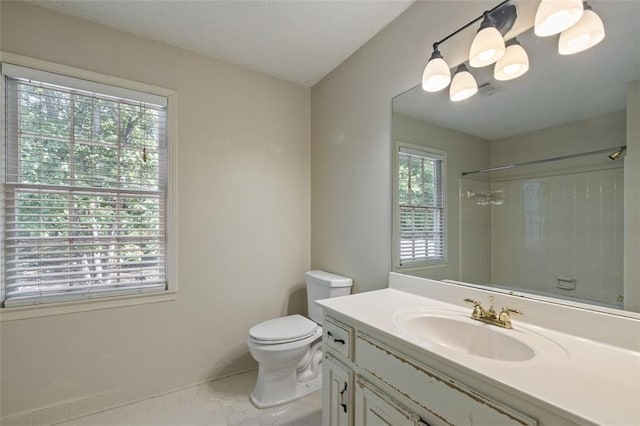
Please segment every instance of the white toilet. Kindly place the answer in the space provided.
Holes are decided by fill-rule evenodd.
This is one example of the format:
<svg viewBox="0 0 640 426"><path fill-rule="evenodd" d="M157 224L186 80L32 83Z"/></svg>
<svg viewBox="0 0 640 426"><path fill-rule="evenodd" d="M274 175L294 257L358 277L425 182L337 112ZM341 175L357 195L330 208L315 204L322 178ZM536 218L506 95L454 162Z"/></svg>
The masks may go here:
<svg viewBox="0 0 640 426"><path fill-rule="evenodd" d="M321 372L322 349L321 345L322 329L322 309L315 305L314 301L327 298L347 295L351 293L352 279L318 270L305 273L309 319L299 315L294 315L272 319L259 323L250 329L247 343L252 356L259 364L257 383L250 396L251 402L258 408L273 407L296 399L320 389L322 381Z"/></svg>

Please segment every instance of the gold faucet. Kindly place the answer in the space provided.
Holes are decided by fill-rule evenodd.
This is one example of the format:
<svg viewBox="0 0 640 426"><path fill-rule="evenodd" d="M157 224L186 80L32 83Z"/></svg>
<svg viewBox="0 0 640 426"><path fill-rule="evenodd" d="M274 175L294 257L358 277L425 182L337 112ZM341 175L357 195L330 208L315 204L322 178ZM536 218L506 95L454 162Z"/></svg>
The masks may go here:
<svg viewBox="0 0 640 426"><path fill-rule="evenodd" d="M493 306L494 297L490 295L489 299L490 303L490 307L485 310L479 301L468 299L468 298L463 301L473 304L473 310L471 314L471 318L485 323L508 329L513 329L510 316L511 314L524 315L520 310L503 307L498 315Z"/></svg>

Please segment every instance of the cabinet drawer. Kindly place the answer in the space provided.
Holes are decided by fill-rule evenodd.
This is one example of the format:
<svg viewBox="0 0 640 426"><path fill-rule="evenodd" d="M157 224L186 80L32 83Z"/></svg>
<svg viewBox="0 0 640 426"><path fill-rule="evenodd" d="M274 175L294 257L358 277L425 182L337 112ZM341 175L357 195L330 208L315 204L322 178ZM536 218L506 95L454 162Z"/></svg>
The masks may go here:
<svg viewBox="0 0 640 426"><path fill-rule="evenodd" d="M456 425L480 424L485 425L523 425L532 426L538 424L535 420L487 397L430 368L425 366L366 335L358 334L355 345L356 363L368 373L379 380L399 394L404 396L423 409L425 417L430 423Z"/></svg>
<svg viewBox="0 0 640 426"><path fill-rule="evenodd" d="M323 343L346 357L347 359L352 360L352 356L353 328L342 323L328 316L325 319L323 326Z"/></svg>

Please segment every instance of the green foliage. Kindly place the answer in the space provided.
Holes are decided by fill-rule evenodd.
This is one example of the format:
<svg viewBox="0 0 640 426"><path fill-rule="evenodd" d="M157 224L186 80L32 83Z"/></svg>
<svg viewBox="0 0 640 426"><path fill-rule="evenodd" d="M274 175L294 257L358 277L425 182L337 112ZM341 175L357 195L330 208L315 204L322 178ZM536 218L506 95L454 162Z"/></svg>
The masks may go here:
<svg viewBox="0 0 640 426"><path fill-rule="evenodd" d="M159 111L120 101L99 98L20 83L18 124L19 130L20 170L22 183L90 187L156 190L159 184ZM145 162L143 152L147 153Z"/></svg>
<svg viewBox="0 0 640 426"><path fill-rule="evenodd" d="M401 153L399 159L399 202L401 205L424 206L435 206L438 201L436 197L437 191L436 184L437 178L437 160Z"/></svg>

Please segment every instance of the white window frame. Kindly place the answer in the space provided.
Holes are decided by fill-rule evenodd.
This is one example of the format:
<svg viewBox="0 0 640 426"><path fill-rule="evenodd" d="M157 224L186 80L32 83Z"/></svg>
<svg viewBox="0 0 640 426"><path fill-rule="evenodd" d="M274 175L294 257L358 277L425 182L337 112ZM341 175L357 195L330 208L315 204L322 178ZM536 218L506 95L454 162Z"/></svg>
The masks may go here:
<svg viewBox="0 0 640 426"><path fill-rule="evenodd" d="M395 141L393 151L393 186L392 191L393 205L392 220L393 224L392 229L392 259L394 271L403 272L407 272L427 269L448 266L448 236L449 238L448 225L447 186L447 153L443 151L420 145L399 141ZM442 185L443 225L443 258L431 260L414 261L404 265L401 264L400 251L400 218L399 193L399 155L401 149L405 149L418 152L426 157L439 157L442 159L441 178Z"/></svg>
<svg viewBox="0 0 640 426"><path fill-rule="evenodd" d="M0 51L0 62L50 73L58 74L95 83L120 88L125 92L129 90L167 98L167 197L165 230L166 234L166 252L165 269L167 284L166 291L133 294L103 298L75 300L53 303L4 308L0 308L0 321L9 321L29 318L113 308L174 300L178 289L177 280L177 152L177 93L173 90L67 66L37 59ZM5 134L6 130L2 124L0 156L0 175L4 183ZM0 116L4 124L5 104L4 71L1 75L3 83L0 87ZM5 236L2 227L3 215L0 215L0 244ZM0 208L3 212L3 200L0 196ZM0 258L0 265L4 264L4 259Z"/></svg>

